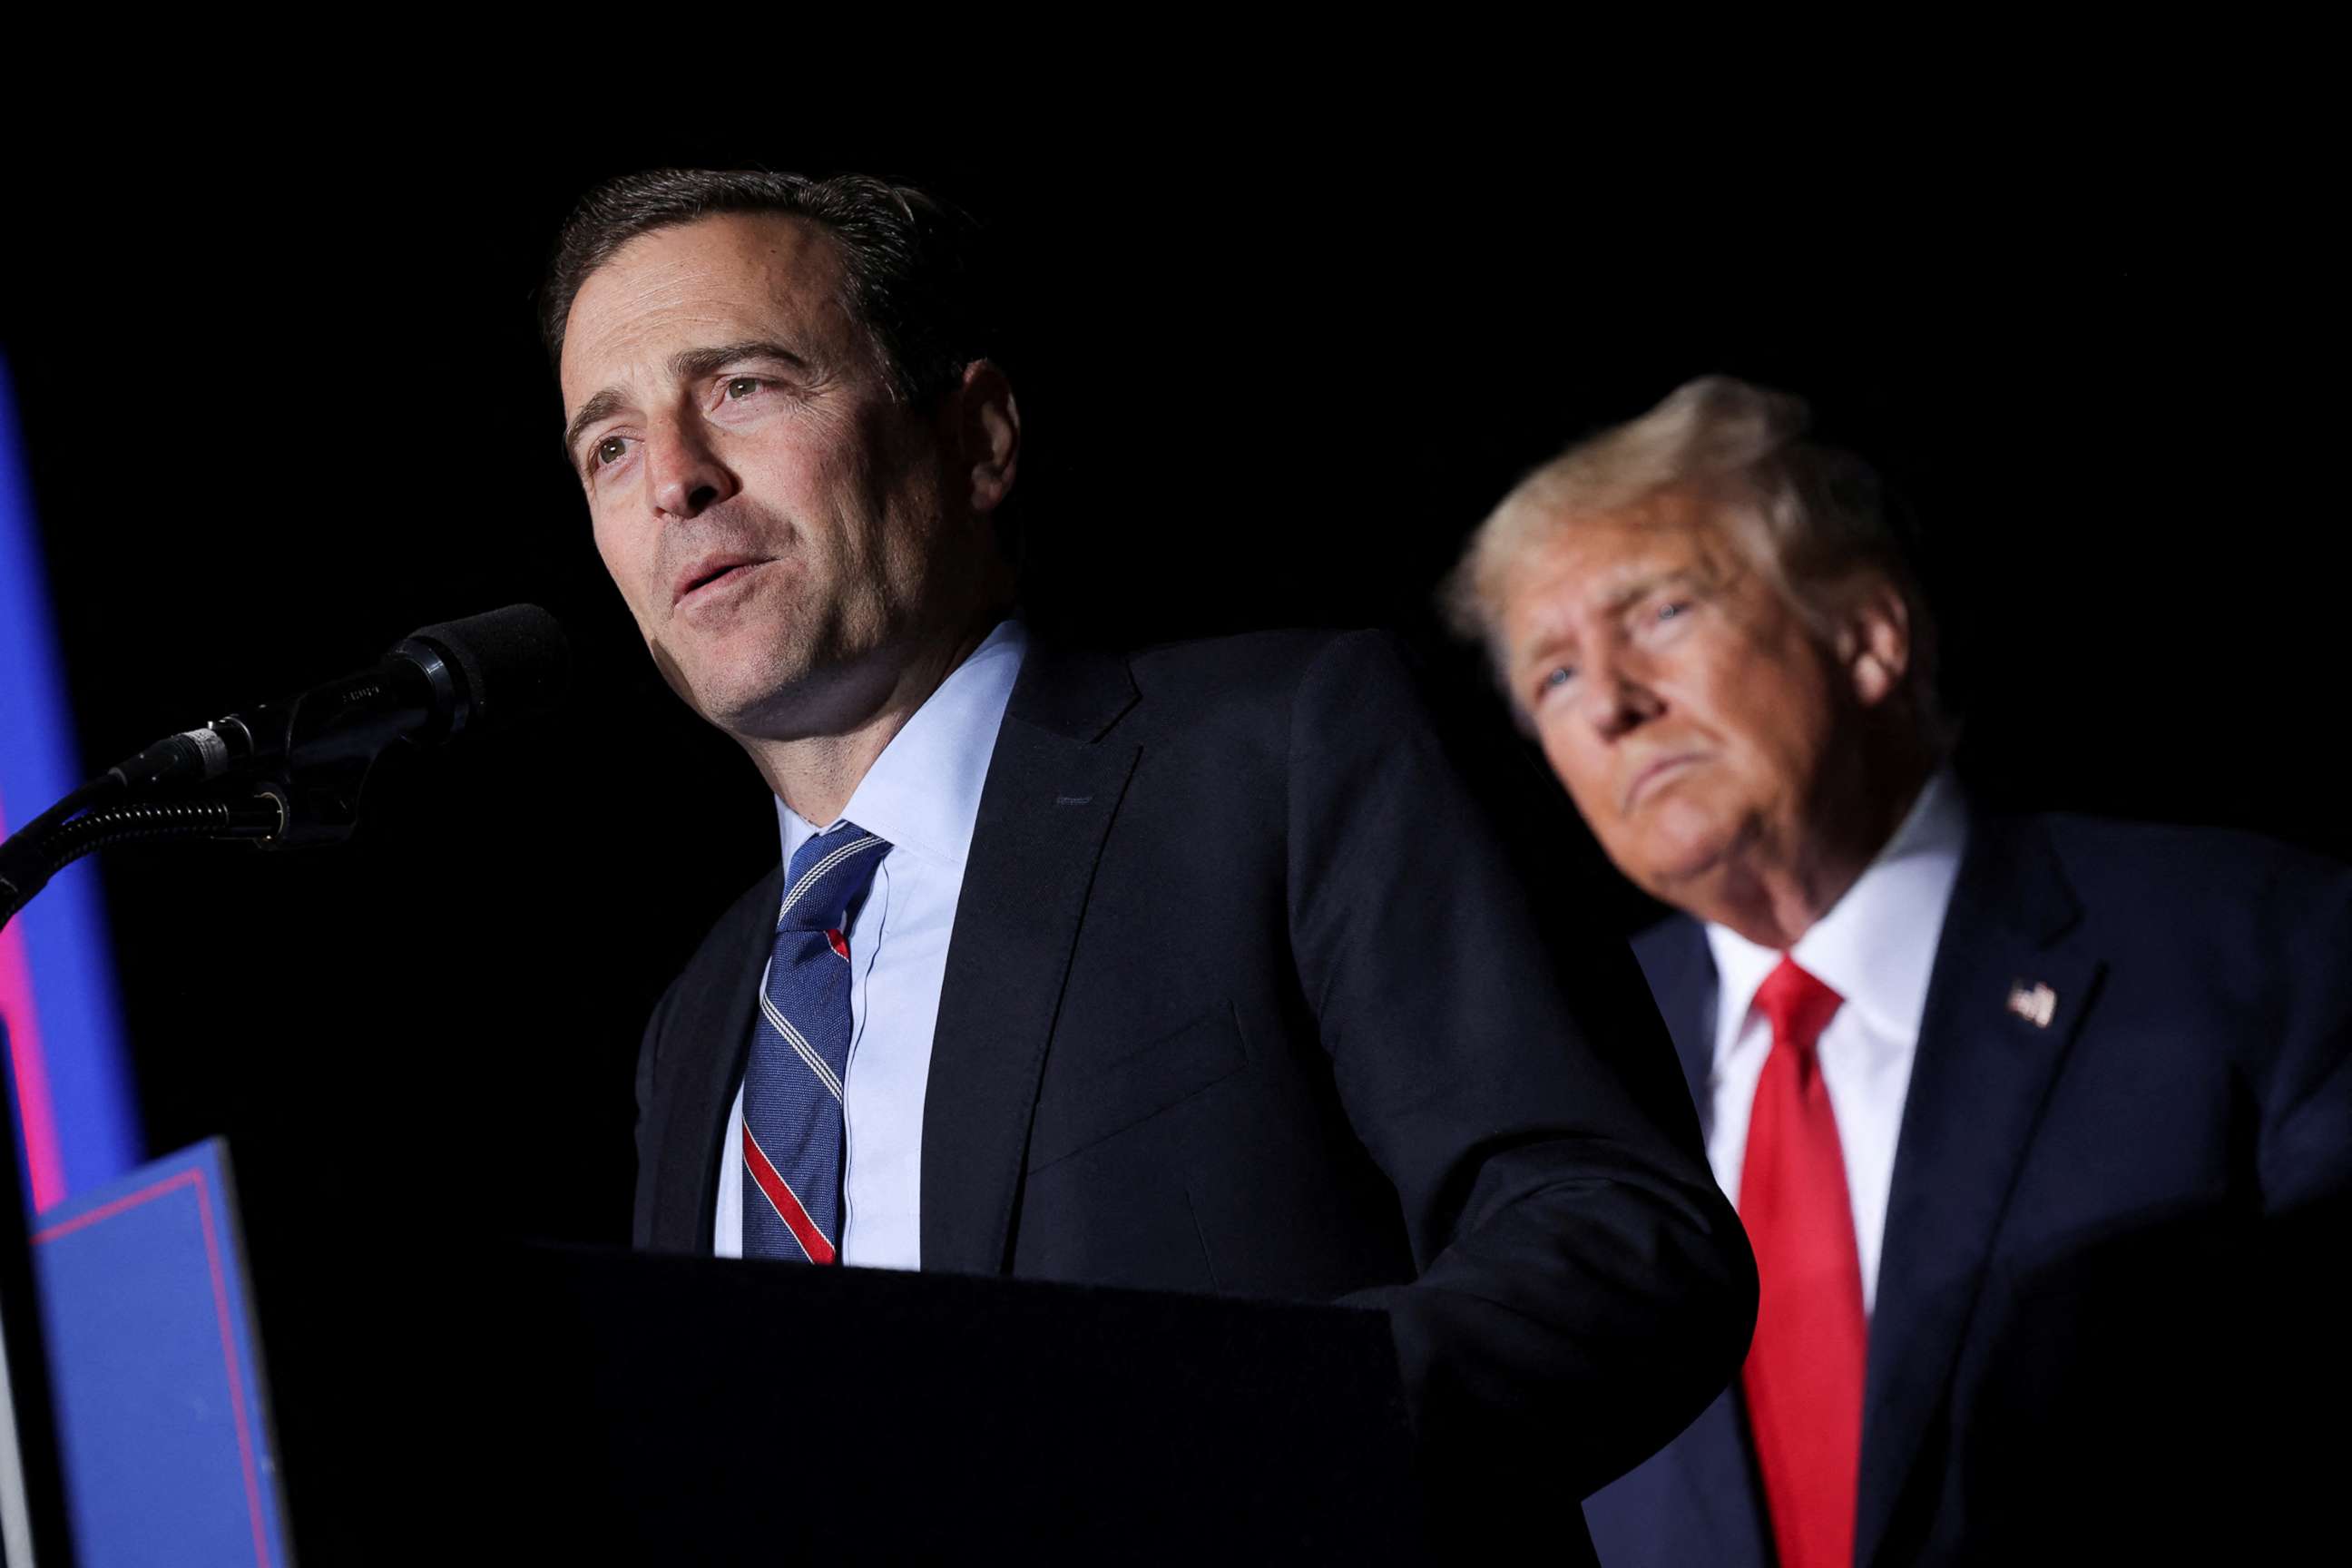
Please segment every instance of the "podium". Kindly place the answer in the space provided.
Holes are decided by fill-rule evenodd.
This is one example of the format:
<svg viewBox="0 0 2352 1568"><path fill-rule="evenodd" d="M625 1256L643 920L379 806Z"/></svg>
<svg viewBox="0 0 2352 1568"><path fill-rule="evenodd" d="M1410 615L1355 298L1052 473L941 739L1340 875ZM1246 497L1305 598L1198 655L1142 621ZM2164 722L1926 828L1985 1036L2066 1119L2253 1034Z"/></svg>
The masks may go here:
<svg viewBox="0 0 2352 1568"><path fill-rule="evenodd" d="M548 1510L573 1507L584 1546L625 1531L643 1552L683 1561L763 1555L801 1543L824 1556L936 1560L979 1552L1063 1561L1121 1559L1393 1562L1412 1538L1408 1444L1385 1318L1373 1312L988 1279L592 1253L541 1253L517 1258L510 1301L543 1304L527 1363L534 1384L519 1433L558 1434L542 1464L520 1468ZM601 1501L583 1509L577 1479L600 1476Z"/></svg>
<svg viewBox="0 0 2352 1568"><path fill-rule="evenodd" d="M372 1246L320 1234L253 1258L268 1426L290 1512L295 1558L308 1563L498 1560L667 1563L900 1561L1419 1561L1423 1555L1419 1495L1386 1318L1370 1310L1014 1280L540 1247L436 1248L429 1238ZM211 1291L184 1303L191 1316L216 1310Z"/></svg>

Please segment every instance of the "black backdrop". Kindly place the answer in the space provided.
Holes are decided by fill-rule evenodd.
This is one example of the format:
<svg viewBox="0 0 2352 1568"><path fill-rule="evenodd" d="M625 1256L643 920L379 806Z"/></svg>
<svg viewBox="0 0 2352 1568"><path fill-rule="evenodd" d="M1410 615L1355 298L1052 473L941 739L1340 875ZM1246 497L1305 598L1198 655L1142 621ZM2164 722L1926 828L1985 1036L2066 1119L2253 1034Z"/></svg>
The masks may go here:
<svg viewBox="0 0 2352 1568"><path fill-rule="evenodd" d="M1076 633L1138 640L1259 625L1398 621L1430 642L1467 704L1486 700L1472 666L1431 634L1427 594L1468 528L1517 472L1586 426L1636 412L1687 375L1718 368L1808 393L1826 431L1883 458L1933 531L1974 785L2000 800L2245 826L2352 854L2336 798L2337 519L2320 249L2303 214L2319 189L2273 146L2205 144L2189 121L2005 130L1991 110L1933 144L1855 124L1800 140L1764 123L1668 153L1640 125L1425 144L1408 135L1033 117L1015 131L767 131L583 153L562 135L331 154L294 132L122 166L27 168L12 203L26 221L5 257L5 332L84 760L100 766L166 731L360 665L414 626L526 598L556 609L578 645L579 693L562 723L391 770L362 838L345 851L270 857L211 847L118 853L102 868L151 1147L224 1131L339 1230L619 1240L627 1227L631 1064L643 1016L710 917L775 851L770 804L741 759L661 690L594 557L529 307L549 233L579 190L604 173L666 160L870 169L931 184L987 219L1012 265L1036 616Z"/></svg>

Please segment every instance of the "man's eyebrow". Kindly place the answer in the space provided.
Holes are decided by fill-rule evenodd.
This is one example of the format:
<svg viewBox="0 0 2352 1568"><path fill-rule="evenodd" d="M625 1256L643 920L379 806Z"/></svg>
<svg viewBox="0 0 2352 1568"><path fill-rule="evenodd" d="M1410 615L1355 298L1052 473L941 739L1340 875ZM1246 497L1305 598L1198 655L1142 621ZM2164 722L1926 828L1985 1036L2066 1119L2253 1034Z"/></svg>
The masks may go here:
<svg viewBox="0 0 2352 1568"><path fill-rule="evenodd" d="M672 378L681 380L696 379L743 361L764 359L780 361L803 372L809 368L807 360L779 342L761 340L747 340L711 347L685 349L672 355L667 365Z"/></svg>
<svg viewBox="0 0 2352 1568"><path fill-rule="evenodd" d="M618 412L627 405L625 394L618 387L607 387L587 400L567 426L563 439L567 463L574 461L577 445L581 437L591 426Z"/></svg>
<svg viewBox="0 0 2352 1568"><path fill-rule="evenodd" d="M1662 586L1680 583L1698 585L1700 575L1691 568L1684 567L1665 571L1645 574L1612 590L1603 601L1603 612L1611 614L1621 612Z"/></svg>

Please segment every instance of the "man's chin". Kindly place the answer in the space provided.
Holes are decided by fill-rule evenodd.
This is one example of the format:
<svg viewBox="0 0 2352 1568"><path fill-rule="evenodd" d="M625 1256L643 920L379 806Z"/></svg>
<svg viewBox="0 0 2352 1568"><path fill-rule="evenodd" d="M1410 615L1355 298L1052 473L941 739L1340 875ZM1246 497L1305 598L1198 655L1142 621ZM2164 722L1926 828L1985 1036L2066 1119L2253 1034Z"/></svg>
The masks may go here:
<svg viewBox="0 0 2352 1568"><path fill-rule="evenodd" d="M779 741L799 739L822 730L806 710L810 706L802 682L781 681L754 688L705 689L691 703L707 721L738 738Z"/></svg>
<svg viewBox="0 0 2352 1568"><path fill-rule="evenodd" d="M780 689L788 689L794 682L766 670L761 679L747 680L741 666L718 671L703 668L705 660L682 657L677 650L656 643L650 647L655 664L666 685L693 711L713 726L735 734L758 730L760 719L779 704Z"/></svg>
<svg viewBox="0 0 2352 1568"><path fill-rule="evenodd" d="M724 683L716 688L705 687L690 703L707 721L742 742L788 742L847 732L871 718L891 690L887 672L857 663L828 663L819 667L771 668L761 681Z"/></svg>
<svg viewBox="0 0 2352 1568"><path fill-rule="evenodd" d="M1651 896L1686 910L1713 903L1713 895L1732 877L1742 836L1734 831L1712 829L1683 836L1653 846L1643 861L1643 874L1633 878Z"/></svg>
<svg viewBox="0 0 2352 1568"><path fill-rule="evenodd" d="M810 660L792 637L774 629L744 625L721 635L694 628L671 626L658 639L649 639L649 651L666 684L701 718L722 729L735 730L805 679Z"/></svg>

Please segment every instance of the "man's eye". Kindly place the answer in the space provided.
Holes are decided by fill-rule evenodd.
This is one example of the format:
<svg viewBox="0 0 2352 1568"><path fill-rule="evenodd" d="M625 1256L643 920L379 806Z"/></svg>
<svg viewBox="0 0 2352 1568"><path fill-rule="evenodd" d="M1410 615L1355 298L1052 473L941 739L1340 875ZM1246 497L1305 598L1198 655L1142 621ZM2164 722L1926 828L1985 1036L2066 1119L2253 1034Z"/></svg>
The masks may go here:
<svg viewBox="0 0 2352 1568"><path fill-rule="evenodd" d="M1541 692L1548 693L1564 687L1570 681L1575 672L1571 667L1561 666L1553 668L1543 676L1539 684Z"/></svg>
<svg viewBox="0 0 2352 1568"><path fill-rule="evenodd" d="M617 436L605 437L596 444L593 450L593 459L597 467L607 466L617 461L625 455L626 447L625 439Z"/></svg>
<svg viewBox="0 0 2352 1568"><path fill-rule="evenodd" d="M730 380L726 384L725 395L730 400L740 400L754 395L767 384L761 377L740 376Z"/></svg>
<svg viewBox="0 0 2352 1568"><path fill-rule="evenodd" d="M1639 624L1638 629L1644 634L1654 634L1660 637L1678 632L1688 623L1696 606L1695 600L1685 598L1658 601L1645 610L1646 621Z"/></svg>

